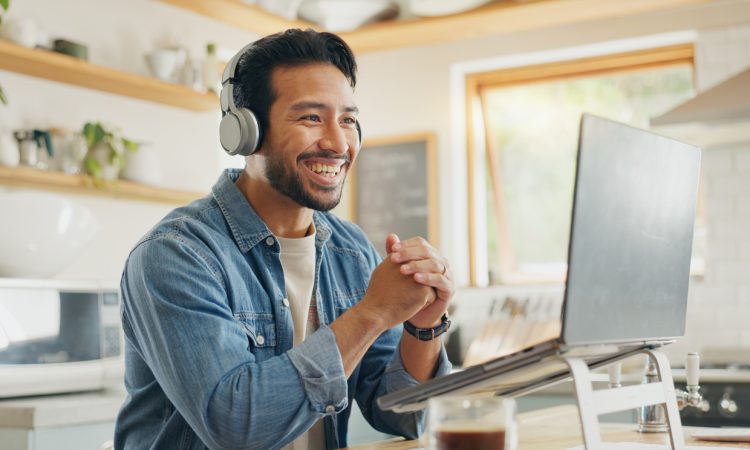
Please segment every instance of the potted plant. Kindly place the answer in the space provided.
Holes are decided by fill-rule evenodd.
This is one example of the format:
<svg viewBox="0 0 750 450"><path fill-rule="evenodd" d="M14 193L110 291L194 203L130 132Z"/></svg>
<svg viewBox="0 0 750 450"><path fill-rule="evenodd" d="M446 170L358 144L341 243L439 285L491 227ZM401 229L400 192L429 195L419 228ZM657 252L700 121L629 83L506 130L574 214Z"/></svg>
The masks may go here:
<svg viewBox="0 0 750 450"><path fill-rule="evenodd" d="M138 143L123 137L118 130L104 125L99 122L87 122L83 128L83 136L85 137L88 151L83 163L87 172L97 180L104 181L113 181L117 179L125 164L125 152L138 150Z"/></svg>
<svg viewBox="0 0 750 450"><path fill-rule="evenodd" d="M8 10L10 0L0 0L0 28L2 25L2 13ZM2 89L2 86L0 86L0 103L5 104L7 104L7 99Z"/></svg>

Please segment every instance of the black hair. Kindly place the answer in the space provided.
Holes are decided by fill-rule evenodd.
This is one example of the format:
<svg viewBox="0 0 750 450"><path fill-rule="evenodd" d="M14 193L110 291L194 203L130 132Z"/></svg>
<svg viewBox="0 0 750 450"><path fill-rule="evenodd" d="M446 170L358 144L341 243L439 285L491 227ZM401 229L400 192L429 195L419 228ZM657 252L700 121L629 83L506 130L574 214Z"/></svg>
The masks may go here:
<svg viewBox="0 0 750 450"><path fill-rule="evenodd" d="M234 76L234 100L236 106L252 110L257 118L263 135L267 129L270 109L276 95L271 84L271 73L275 67L290 67L318 63L329 63L339 69L346 77L352 87L356 86L356 63L352 50L339 36L326 32L318 32L311 29L288 29L288 30L270 35L257 40L239 59Z"/></svg>

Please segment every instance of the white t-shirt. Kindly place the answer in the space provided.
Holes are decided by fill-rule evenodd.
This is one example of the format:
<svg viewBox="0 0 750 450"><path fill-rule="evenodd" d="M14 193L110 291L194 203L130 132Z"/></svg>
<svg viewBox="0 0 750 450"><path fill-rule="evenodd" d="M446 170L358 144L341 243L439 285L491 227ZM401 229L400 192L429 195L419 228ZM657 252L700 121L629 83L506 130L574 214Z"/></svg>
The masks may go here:
<svg viewBox="0 0 750 450"><path fill-rule="evenodd" d="M313 295L315 268L315 230L313 226L309 235L302 238L293 239L277 237L281 250L280 257L285 279L285 285L294 327L293 338L294 345L301 343L305 337L315 332L319 325L316 302ZM325 436L323 420L319 420L311 429L287 446L282 450L325 450Z"/></svg>

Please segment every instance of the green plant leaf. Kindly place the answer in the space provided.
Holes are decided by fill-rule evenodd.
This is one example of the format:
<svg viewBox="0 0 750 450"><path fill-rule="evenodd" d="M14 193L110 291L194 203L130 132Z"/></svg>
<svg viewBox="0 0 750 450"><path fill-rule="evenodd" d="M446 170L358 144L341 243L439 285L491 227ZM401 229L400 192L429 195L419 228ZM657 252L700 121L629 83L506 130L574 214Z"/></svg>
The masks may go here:
<svg viewBox="0 0 750 450"><path fill-rule="evenodd" d="M84 162L87 172L94 176L95 178L100 179L102 176L102 169L101 165L98 160L93 158L87 157Z"/></svg>
<svg viewBox="0 0 750 450"><path fill-rule="evenodd" d="M95 127L93 123L87 121L83 128L82 133L86 140L87 147L92 148L95 143Z"/></svg>
<svg viewBox="0 0 750 450"><path fill-rule="evenodd" d="M88 149L90 150L99 145L106 145L106 163L113 165L120 170L125 166L124 152L128 151L133 152L137 150L139 146L137 142L122 137L118 129L108 129L99 122L88 122L84 124L82 135L85 137ZM87 164L90 173L96 178L101 177L103 169L100 162L96 161L96 163L91 165Z"/></svg>
<svg viewBox="0 0 750 450"><path fill-rule="evenodd" d="M104 129L101 123L97 122L94 124L95 138L95 139L97 143L103 141L107 136L107 134Z"/></svg>
<svg viewBox="0 0 750 450"><path fill-rule="evenodd" d="M93 148L105 138L107 134L104 129L102 125L98 122L87 122L83 128L83 135L85 136L88 148Z"/></svg>
<svg viewBox="0 0 750 450"><path fill-rule="evenodd" d="M113 143L109 143L108 146L110 150L108 156L108 162L112 165L118 165L118 157L120 156L116 149L112 144Z"/></svg>
<svg viewBox="0 0 750 450"><path fill-rule="evenodd" d="M126 150L133 152L138 151L139 147L138 143L135 142L125 138L122 138L122 142Z"/></svg>
<svg viewBox="0 0 750 450"><path fill-rule="evenodd" d="M9 4L10 0L0 0L0 7L1 5L3 9L7 11L9 7Z"/></svg>

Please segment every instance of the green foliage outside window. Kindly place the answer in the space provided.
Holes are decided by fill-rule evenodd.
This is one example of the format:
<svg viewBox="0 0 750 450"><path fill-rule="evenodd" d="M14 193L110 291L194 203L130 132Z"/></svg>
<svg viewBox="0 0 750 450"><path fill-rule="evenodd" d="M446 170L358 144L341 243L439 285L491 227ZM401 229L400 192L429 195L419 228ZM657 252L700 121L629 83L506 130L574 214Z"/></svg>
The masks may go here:
<svg viewBox="0 0 750 450"><path fill-rule="evenodd" d="M649 128L649 119L665 112L693 95L692 66L682 65L578 78L524 84L490 90L484 97L487 123L491 124L492 147L499 165L505 218L495 213L490 171L486 175L488 197L487 208L490 281L503 277L499 252L511 252L518 273L559 276L565 273L572 200L579 121L584 111L643 128ZM505 219L511 249L498 248L496 223Z"/></svg>

